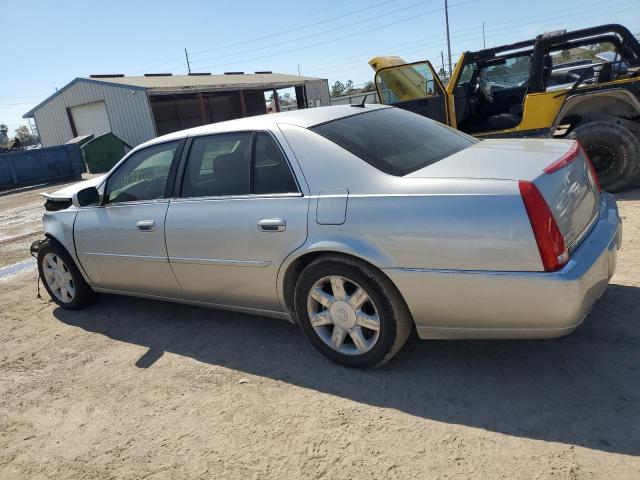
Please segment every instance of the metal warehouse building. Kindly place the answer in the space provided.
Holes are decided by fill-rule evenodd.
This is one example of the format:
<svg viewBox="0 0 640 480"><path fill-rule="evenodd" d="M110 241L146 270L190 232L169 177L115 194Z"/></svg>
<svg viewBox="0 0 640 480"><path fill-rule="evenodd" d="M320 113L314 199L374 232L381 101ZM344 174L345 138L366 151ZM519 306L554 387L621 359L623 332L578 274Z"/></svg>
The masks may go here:
<svg viewBox="0 0 640 480"><path fill-rule="evenodd" d="M64 144L76 136L112 132L131 146L135 146L156 136L191 127L247 116L263 114L267 112L264 93L286 88L295 88L297 108L304 108L330 105L327 79L263 72L252 74L234 72L222 75L200 74L181 75L161 74L149 74L142 76L104 75L93 75L87 78L77 78L25 114L22 118L34 118L43 147ZM279 103L275 100L275 110L279 111Z"/></svg>

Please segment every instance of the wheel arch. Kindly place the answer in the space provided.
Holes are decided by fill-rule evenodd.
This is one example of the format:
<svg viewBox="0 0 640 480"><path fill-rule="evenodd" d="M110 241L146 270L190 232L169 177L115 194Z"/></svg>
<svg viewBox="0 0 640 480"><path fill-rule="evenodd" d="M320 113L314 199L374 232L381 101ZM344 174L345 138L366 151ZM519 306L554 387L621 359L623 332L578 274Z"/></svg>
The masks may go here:
<svg viewBox="0 0 640 480"><path fill-rule="evenodd" d="M296 282L302 270L314 260L322 256L339 256L359 262L373 269L386 278L404 300L397 287L384 271L384 267L390 264L386 255L371 248L359 248L346 242L325 240L310 244L296 251L289 256L282 265L279 271L277 285L279 302L288 310L293 323L297 322L293 298Z"/></svg>
<svg viewBox="0 0 640 480"><path fill-rule="evenodd" d="M615 89L611 90L584 94L577 94L570 97L565 101L558 114L551 129L552 133L566 120L571 119L571 128L581 123L585 123L590 121L603 120L608 118L615 117L622 119L626 119L640 115L640 101L632 94L628 90L622 89ZM638 126L640 130L640 123Z"/></svg>
<svg viewBox="0 0 640 480"><path fill-rule="evenodd" d="M91 281L80 262L76 252L73 234L73 228L77 212L73 210L64 210L66 211L46 212L43 217L44 234L46 238L51 239L64 248L74 262L86 282L91 286Z"/></svg>

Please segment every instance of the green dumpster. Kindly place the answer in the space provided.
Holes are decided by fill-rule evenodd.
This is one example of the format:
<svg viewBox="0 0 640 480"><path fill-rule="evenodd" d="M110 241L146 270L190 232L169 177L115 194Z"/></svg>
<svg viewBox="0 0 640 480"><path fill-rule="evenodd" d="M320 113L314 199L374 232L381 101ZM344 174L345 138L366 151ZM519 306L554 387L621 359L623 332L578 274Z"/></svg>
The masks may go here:
<svg viewBox="0 0 640 480"><path fill-rule="evenodd" d="M81 147L88 142L94 138L94 134L90 134L88 135L78 136L67 142L66 143L67 145L71 144L75 144ZM87 167L84 161L84 159L82 159L82 168L83 168L82 172L88 172ZM82 152L79 147L79 150L80 156L82 156Z"/></svg>
<svg viewBox="0 0 640 480"><path fill-rule="evenodd" d="M109 171L125 154L127 148L132 149L129 145L111 132L109 132L83 142L80 146L85 164L89 173L100 173Z"/></svg>

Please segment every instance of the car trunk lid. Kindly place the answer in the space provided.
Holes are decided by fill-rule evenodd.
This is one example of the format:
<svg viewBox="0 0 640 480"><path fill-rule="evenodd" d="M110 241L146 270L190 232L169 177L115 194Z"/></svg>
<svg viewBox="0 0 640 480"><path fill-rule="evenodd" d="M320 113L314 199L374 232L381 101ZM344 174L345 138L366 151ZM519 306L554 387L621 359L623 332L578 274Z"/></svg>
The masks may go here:
<svg viewBox="0 0 640 480"><path fill-rule="evenodd" d="M507 139L495 140L484 140L442 160L408 175L406 177L495 179L532 182L542 194L556 221L569 252L574 249L596 219L598 210L600 191L590 167L590 161L584 152L575 141L569 140L535 139Z"/></svg>

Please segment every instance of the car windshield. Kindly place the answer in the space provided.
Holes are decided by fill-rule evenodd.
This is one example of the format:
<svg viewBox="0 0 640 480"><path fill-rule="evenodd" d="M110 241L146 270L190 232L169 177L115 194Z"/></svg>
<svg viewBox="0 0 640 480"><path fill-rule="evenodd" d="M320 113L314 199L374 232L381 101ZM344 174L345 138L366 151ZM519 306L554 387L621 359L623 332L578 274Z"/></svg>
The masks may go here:
<svg viewBox="0 0 640 480"><path fill-rule="evenodd" d="M396 108L384 108L338 119L312 127L311 130L329 139L385 173L398 176L403 176L425 167L468 147L477 142L478 140L425 117Z"/></svg>

